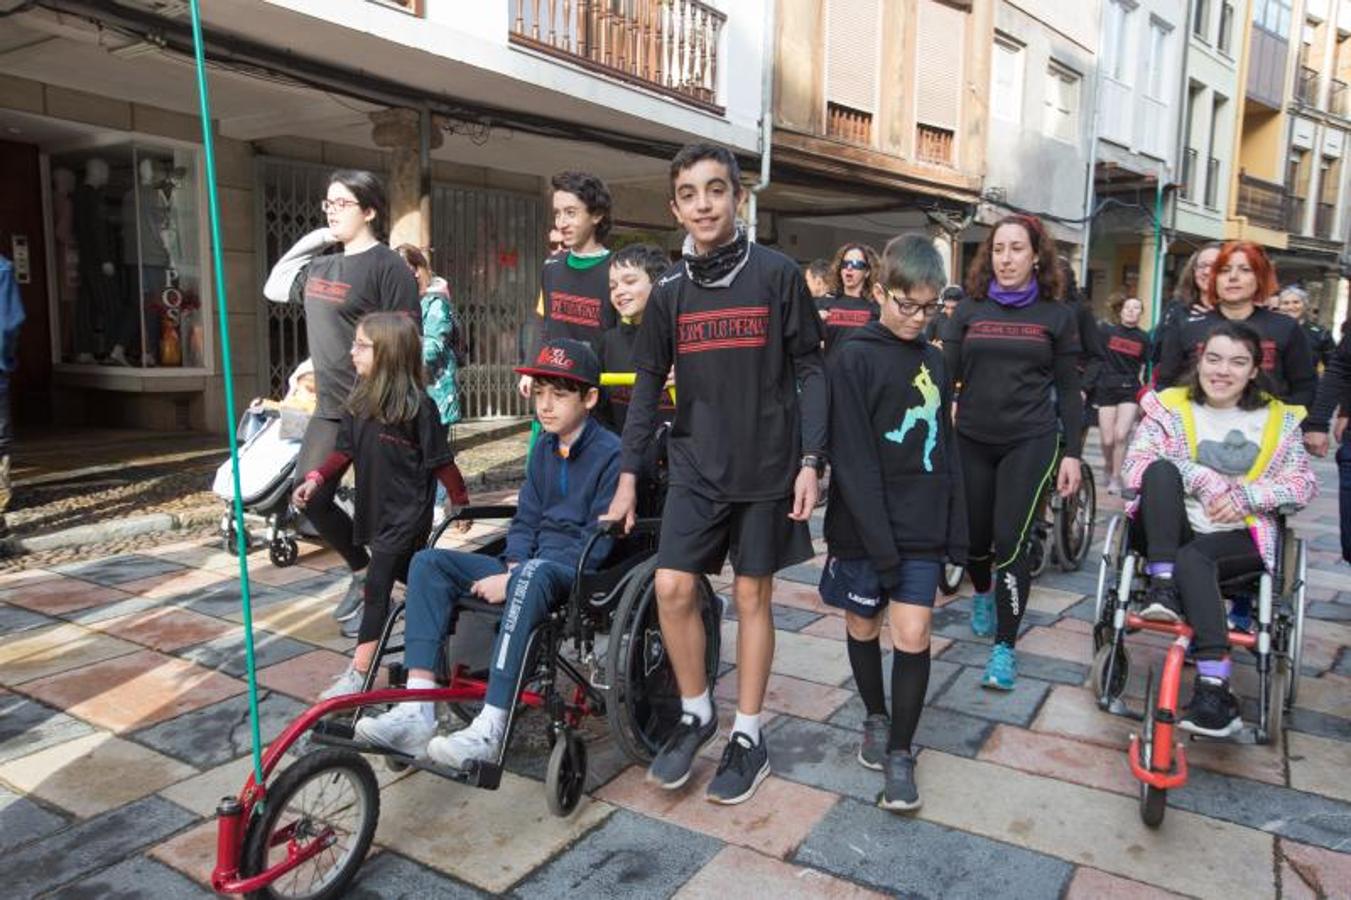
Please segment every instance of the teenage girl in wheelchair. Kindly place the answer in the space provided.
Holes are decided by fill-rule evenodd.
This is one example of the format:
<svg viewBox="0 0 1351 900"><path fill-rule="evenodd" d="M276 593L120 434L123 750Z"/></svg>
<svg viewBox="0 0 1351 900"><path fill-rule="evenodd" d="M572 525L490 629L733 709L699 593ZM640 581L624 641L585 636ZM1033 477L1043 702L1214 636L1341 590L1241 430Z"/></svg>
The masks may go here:
<svg viewBox="0 0 1351 900"><path fill-rule="evenodd" d="M1124 486L1137 495L1125 513L1110 524L1099 579L1093 684L1103 709L1126 714L1122 701L1128 669L1125 634L1142 629L1175 637L1156 687L1151 670L1147 681L1143 735L1132 739L1129 763L1142 784L1142 817L1153 826L1163 818L1167 789L1181 786L1186 780L1185 754L1173 744L1173 726L1206 738L1267 742L1278 738L1282 713L1294 695L1303 608L1303 546L1287 529L1284 518L1311 501L1318 488L1302 443L1300 424L1305 410L1276 400L1262 389L1260 337L1246 325L1227 321L1212 328L1199 354L1196 369L1187 384L1143 397L1143 418L1123 465ZM1237 699L1231 689L1231 647L1242 647L1255 653L1259 680L1259 719L1256 729L1245 731ZM1255 589L1259 599L1257 634L1228 630L1224 593ZM1191 642L1197 669L1190 703L1179 717L1178 700L1181 670Z"/></svg>
<svg viewBox="0 0 1351 900"><path fill-rule="evenodd" d="M578 730L584 717L605 715L618 745L633 761L647 764L681 716L680 694L661 641L654 590L658 518L640 518L627 536L616 537L595 521L610 501L601 472L582 485L586 452L608 450L617 458L617 438L590 419L563 453L548 416L542 415L546 432L534 451L520 507L469 507L446 519L411 566L407 604L397 604L386 621L360 691L325 699L302 714L265 751L262 770L266 778L307 733L316 745L264 787L250 776L238 798L225 798L218 809L217 865L212 880L215 890L258 897L338 897L354 877L372 841L379 814L378 786L365 754L384 755L391 769L416 768L475 787L497 789L520 710L543 708L551 747L545 782L547 804L556 815L569 815L581 800L587 773L587 747ZM509 534L470 553L434 549L445 528L459 520L514 520ZM720 647L720 602L704 578L700 584L707 645L706 672L710 685L716 678ZM492 650L485 672L459 659L470 619L487 620ZM658 448L640 497L640 516L659 514L664 493L664 456ZM526 527L530 513L559 516L568 496L596 494L571 520ZM436 706L444 704L469 726L440 737ZM549 543L571 539L581 546L567 563L546 561ZM598 383L599 367L593 356L566 366L572 379L589 363L588 386ZM380 661L401 652L403 660L388 664L389 687L376 689ZM537 399L548 387L548 373L535 370ZM396 623L407 614L406 635L395 637ZM545 496L526 496L538 481ZM501 558L519 561L508 574ZM595 387L581 395L594 405ZM573 491L566 487L571 464ZM663 433L653 446L664 449Z"/></svg>

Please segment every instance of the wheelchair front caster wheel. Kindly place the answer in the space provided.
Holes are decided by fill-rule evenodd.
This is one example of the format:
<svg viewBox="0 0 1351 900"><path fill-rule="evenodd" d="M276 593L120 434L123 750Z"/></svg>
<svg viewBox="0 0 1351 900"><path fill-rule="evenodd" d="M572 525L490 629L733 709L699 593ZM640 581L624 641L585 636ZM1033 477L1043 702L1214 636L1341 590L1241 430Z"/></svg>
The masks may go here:
<svg viewBox="0 0 1351 900"><path fill-rule="evenodd" d="M288 567L295 564L298 558L298 544L294 539L287 538L274 540L269 547L269 557L273 565L280 568Z"/></svg>
<svg viewBox="0 0 1351 900"><path fill-rule="evenodd" d="M393 756L385 756L384 763L387 770L396 773L403 772L409 768L409 764Z"/></svg>
<svg viewBox="0 0 1351 900"><path fill-rule="evenodd" d="M584 741L578 733L569 729L559 735L551 753L546 773L545 785L548 807L553 814L565 818L575 810L583 794L587 775L587 749Z"/></svg>

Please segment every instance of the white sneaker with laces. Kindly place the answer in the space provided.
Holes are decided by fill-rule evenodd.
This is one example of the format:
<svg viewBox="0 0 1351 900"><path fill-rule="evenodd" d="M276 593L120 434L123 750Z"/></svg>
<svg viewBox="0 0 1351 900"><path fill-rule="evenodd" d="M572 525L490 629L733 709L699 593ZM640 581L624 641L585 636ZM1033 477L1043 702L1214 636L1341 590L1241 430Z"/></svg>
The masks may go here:
<svg viewBox="0 0 1351 900"><path fill-rule="evenodd" d="M398 703L383 715L362 717L355 725L356 736L373 744L415 757L423 754L436 731L435 721L427 719L420 710L418 703Z"/></svg>
<svg viewBox="0 0 1351 900"><path fill-rule="evenodd" d="M462 770L470 760L489 762L496 760L500 747L500 740L471 724L470 726L447 736L434 737L427 746L427 754L435 762Z"/></svg>
<svg viewBox="0 0 1351 900"><path fill-rule="evenodd" d="M359 693L362 689L365 677L364 673L360 673L350 666L324 691L318 696L321 701L345 695Z"/></svg>

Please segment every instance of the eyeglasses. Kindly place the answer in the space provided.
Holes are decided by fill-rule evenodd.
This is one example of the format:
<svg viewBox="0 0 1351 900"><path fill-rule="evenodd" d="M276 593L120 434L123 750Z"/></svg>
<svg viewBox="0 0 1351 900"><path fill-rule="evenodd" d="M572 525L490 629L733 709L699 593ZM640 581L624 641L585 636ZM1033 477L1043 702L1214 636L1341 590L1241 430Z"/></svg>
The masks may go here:
<svg viewBox="0 0 1351 900"><path fill-rule="evenodd" d="M841 269L847 269L857 271L869 271L870 266L865 260L856 260L846 259L841 262Z"/></svg>
<svg viewBox="0 0 1351 900"><path fill-rule="evenodd" d="M360 207L360 202L343 198L336 199L324 199L320 204L321 210L326 213L333 211L344 211L353 207Z"/></svg>
<svg viewBox="0 0 1351 900"><path fill-rule="evenodd" d="M923 318L927 319L936 314L939 308L939 303L917 303L910 300L904 295L898 295L888 290L887 296L890 301L894 303L900 314L905 317L913 317L918 314Z"/></svg>
<svg viewBox="0 0 1351 900"><path fill-rule="evenodd" d="M354 352L359 350L362 351L373 349L373 342L358 340L354 340L351 345L351 350Z"/></svg>

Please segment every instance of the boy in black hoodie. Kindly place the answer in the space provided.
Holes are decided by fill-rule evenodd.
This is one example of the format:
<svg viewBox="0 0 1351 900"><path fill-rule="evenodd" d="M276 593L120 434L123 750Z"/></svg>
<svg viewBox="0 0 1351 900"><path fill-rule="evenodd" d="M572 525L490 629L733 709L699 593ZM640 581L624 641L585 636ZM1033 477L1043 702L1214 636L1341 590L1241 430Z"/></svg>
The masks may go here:
<svg viewBox="0 0 1351 900"><path fill-rule="evenodd" d="M892 239L883 253L884 299L879 320L862 327L833 353L826 364L830 394L829 454L834 472L825 524L829 557L819 586L824 603L845 610L849 660L867 713L859 762L887 774L879 805L890 810L914 810L920 806L911 743L921 713L930 671L930 629L934 599L945 558L964 563L967 549L965 503L957 453L949 415L952 397L941 350L924 340L925 323L939 311L938 295L946 280L942 260L930 242L915 234ZM885 700L879 642L882 609L887 609L893 653L890 718Z"/></svg>

